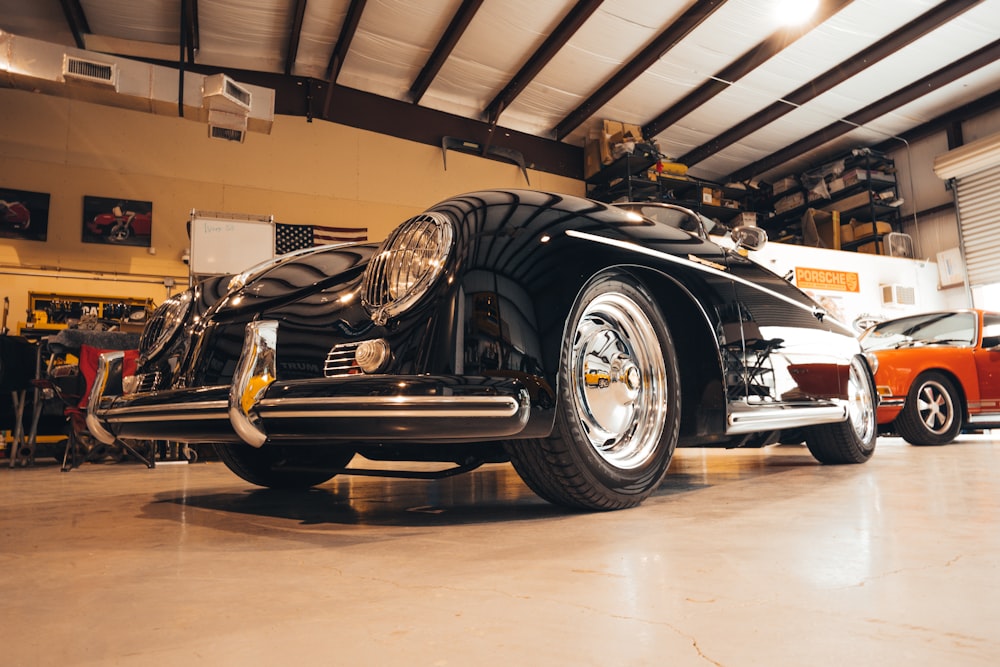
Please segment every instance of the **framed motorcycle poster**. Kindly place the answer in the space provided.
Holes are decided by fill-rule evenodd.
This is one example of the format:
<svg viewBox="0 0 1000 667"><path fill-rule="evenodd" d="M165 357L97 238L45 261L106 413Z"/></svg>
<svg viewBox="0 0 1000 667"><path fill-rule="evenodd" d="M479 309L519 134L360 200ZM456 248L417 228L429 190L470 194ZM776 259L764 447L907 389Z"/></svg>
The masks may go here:
<svg viewBox="0 0 1000 667"><path fill-rule="evenodd" d="M147 247L151 247L152 227L152 202L117 198L85 196L83 204L83 242Z"/></svg>
<svg viewBox="0 0 1000 667"><path fill-rule="evenodd" d="M22 239L40 241L46 241L48 221L50 194L33 192L0 187L0 238Z"/></svg>

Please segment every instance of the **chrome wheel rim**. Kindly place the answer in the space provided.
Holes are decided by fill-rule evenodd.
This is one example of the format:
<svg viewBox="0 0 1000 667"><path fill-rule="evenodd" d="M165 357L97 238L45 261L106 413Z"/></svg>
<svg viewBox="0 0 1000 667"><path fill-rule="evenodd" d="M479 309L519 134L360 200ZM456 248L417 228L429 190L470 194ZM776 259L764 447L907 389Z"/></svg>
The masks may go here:
<svg viewBox="0 0 1000 667"><path fill-rule="evenodd" d="M657 450L666 419L668 382L665 363L654 326L642 308L630 298L619 293L604 293L590 302L577 322L571 352L570 376L576 386L572 388L574 415L594 452L609 464L621 469L635 469L647 463Z"/></svg>
<svg viewBox="0 0 1000 667"><path fill-rule="evenodd" d="M950 395L943 385L935 381L927 381L922 384L916 395L917 412L922 423L932 434L945 434L952 425L954 417L954 408Z"/></svg>
<svg viewBox="0 0 1000 667"><path fill-rule="evenodd" d="M874 397L871 386L864 369L860 367L861 361L855 359L851 364L848 383L848 412L850 421L856 435L861 442L867 442L873 437L876 426Z"/></svg>
<svg viewBox="0 0 1000 667"><path fill-rule="evenodd" d="M118 241L122 241L128 238L130 234L128 227L124 225L115 225L112 229L110 235L112 239Z"/></svg>

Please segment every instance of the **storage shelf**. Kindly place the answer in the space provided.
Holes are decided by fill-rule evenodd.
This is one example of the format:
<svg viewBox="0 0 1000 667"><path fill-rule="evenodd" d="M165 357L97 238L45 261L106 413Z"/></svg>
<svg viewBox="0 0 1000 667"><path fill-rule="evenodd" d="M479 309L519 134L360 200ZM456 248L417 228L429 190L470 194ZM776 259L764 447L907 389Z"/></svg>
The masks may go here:
<svg viewBox="0 0 1000 667"><path fill-rule="evenodd" d="M589 188L587 196L600 201L611 202L622 199L633 200L653 200L681 205L723 222L730 220L748 209L708 204L702 202L702 187L720 191L722 198L744 202L749 193L746 189L730 187L708 181L665 173L657 174L654 180L645 175L658 161L659 155L639 143L635 152L621 157L586 179Z"/></svg>
<svg viewBox="0 0 1000 667"><path fill-rule="evenodd" d="M839 211L841 224L846 224L853 220L861 225L878 222L888 222L895 231L899 224L899 206L886 203L899 199L893 159L867 149L859 149L842 157L844 168L837 176L829 175L825 177L826 185L837 184L838 178L854 181L830 193L829 197L807 201L788 210L763 218L759 224L771 233L790 235L801 229L801 219L808 209L813 208L826 212ZM793 186L770 198L771 206L786 197L801 191L806 198L808 190L800 186ZM880 241L884 234L877 234L860 241L853 241L841 244L842 249L854 249L872 241ZM811 174L825 173L834 160L828 163L820 170L813 170ZM881 194L891 190L892 198L883 200Z"/></svg>

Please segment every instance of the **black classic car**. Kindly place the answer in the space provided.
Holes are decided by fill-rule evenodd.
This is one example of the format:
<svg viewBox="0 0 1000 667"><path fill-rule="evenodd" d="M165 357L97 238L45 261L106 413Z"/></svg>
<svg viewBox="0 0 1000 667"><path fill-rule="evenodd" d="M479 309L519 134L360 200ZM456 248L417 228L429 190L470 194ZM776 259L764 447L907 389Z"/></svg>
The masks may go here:
<svg viewBox="0 0 1000 667"><path fill-rule="evenodd" d="M550 502L575 508L616 509L636 505L659 487L677 445L735 447L804 441L815 458L824 463L863 463L873 454L876 438L876 398L871 373L854 335L788 282L749 260L746 249L762 242L759 229L736 228L728 250L709 239L706 219L683 207L649 204L613 206L578 197L528 190L488 190L449 198L399 225L383 243L327 246L292 253L233 277L210 279L162 304L144 329L137 375L121 378L121 353L104 354L88 407L88 427L100 440L147 439L214 444L226 465L248 482L269 487L309 487L341 474L387 474L351 460L424 462L391 475L425 477L453 475L489 462L510 462L531 490Z"/></svg>

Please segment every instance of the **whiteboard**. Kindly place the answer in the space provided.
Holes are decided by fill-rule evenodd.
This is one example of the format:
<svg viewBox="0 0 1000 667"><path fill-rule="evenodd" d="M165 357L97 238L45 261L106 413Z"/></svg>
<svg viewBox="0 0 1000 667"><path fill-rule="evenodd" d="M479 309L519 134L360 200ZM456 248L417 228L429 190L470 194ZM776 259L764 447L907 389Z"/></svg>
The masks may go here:
<svg viewBox="0 0 1000 667"><path fill-rule="evenodd" d="M194 275L222 275L239 273L257 264L275 258L275 227L272 216L257 216L192 210L189 228L191 246L190 251L190 272Z"/></svg>

